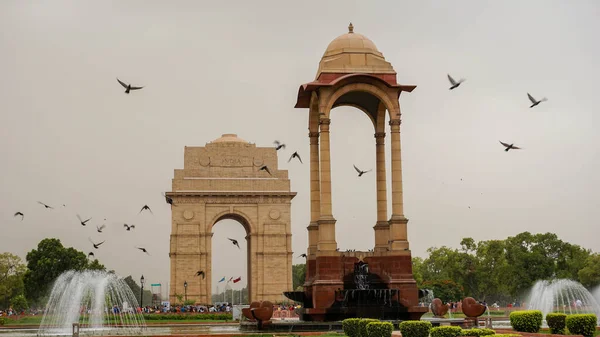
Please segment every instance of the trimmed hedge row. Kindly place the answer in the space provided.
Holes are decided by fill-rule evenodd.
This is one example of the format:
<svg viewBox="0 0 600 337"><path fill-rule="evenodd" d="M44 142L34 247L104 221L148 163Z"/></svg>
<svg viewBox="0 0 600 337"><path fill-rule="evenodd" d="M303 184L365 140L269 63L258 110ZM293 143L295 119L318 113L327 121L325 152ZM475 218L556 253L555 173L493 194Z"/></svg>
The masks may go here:
<svg viewBox="0 0 600 337"><path fill-rule="evenodd" d="M574 314L572 315L568 315L565 320L566 326L571 334L578 334L582 335L586 337L593 337L596 329L597 320L597 316L593 314Z"/></svg>
<svg viewBox="0 0 600 337"><path fill-rule="evenodd" d="M538 310L528 310L524 311L515 311L511 313L509 317L511 325L516 331L523 332L534 333L538 333L540 329L542 324L543 316L542 312Z"/></svg>
<svg viewBox="0 0 600 337"><path fill-rule="evenodd" d="M342 322L342 328L344 332L345 335L349 337L360 337L360 332L359 323L361 319L359 318L347 318L349 319L344 319Z"/></svg>
<svg viewBox="0 0 600 337"><path fill-rule="evenodd" d="M5 324L6 321L4 317L0 317L0 326L6 325Z"/></svg>
<svg viewBox="0 0 600 337"><path fill-rule="evenodd" d="M391 337L393 332L394 328L393 324L389 322L369 322L366 326L366 331L367 337Z"/></svg>
<svg viewBox="0 0 600 337"><path fill-rule="evenodd" d="M143 314L144 319L149 321L156 320L232 320L232 314L222 313L214 314L209 313L205 314Z"/></svg>
<svg viewBox="0 0 600 337"><path fill-rule="evenodd" d="M567 315L563 313L548 313L546 316L546 320L548 327L549 327L552 334L556 334L563 335L565 334L566 320Z"/></svg>
<svg viewBox="0 0 600 337"><path fill-rule="evenodd" d="M435 327L430 330L430 336L433 337L456 337L461 336L463 330L461 327L455 326L438 326L440 327Z"/></svg>
<svg viewBox="0 0 600 337"><path fill-rule="evenodd" d="M477 337L484 336L495 335L495 331L491 329L485 328L473 328L469 329L465 329L461 331L461 336L472 336Z"/></svg>
<svg viewBox="0 0 600 337"><path fill-rule="evenodd" d="M429 337L429 333L432 327L431 323L427 321L404 321L399 324L399 328L403 337Z"/></svg>

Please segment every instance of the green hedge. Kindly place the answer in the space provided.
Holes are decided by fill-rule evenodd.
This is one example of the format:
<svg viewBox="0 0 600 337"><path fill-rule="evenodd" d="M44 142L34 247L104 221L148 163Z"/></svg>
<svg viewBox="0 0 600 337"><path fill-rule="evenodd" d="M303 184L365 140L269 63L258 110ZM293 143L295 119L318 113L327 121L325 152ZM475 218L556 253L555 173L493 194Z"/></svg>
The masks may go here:
<svg viewBox="0 0 600 337"><path fill-rule="evenodd" d="M359 336L362 337L368 337L367 331L366 328L367 324L374 322L379 322L379 320L375 319L367 318L363 318L361 319L360 319L358 324L359 326Z"/></svg>
<svg viewBox="0 0 600 337"><path fill-rule="evenodd" d="M485 328L472 328L470 329L465 329L461 331L461 336L472 336L477 337L484 336L495 335L495 331L491 329Z"/></svg>
<svg viewBox="0 0 600 337"><path fill-rule="evenodd" d="M430 330L430 336L433 337L456 337L461 336L463 328L456 326L438 326L440 327L435 327Z"/></svg>
<svg viewBox="0 0 600 337"><path fill-rule="evenodd" d="M542 312L538 310L527 310L525 311L515 311L511 313L509 317L511 325L514 330L521 332L538 333L540 329L542 324L543 316Z"/></svg>
<svg viewBox="0 0 600 337"><path fill-rule="evenodd" d="M342 327L345 335L349 337L360 337L360 329L359 324L361 319L357 318L347 318L349 319L344 319L342 322Z"/></svg>
<svg viewBox="0 0 600 337"><path fill-rule="evenodd" d="M595 333L597 322L597 316L593 314L574 314L566 316L566 326L571 334L578 334L582 335L586 337L593 337Z"/></svg>
<svg viewBox="0 0 600 337"><path fill-rule="evenodd" d="M563 335L565 334L566 320L567 315L563 313L548 313L546 316L546 320L548 327L549 327L552 334L556 334Z"/></svg>
<svg viewBox="0 0 600 337"><path fill-rule="evenodd" d="M0 326L6 325L5 324L6 320L4 319L6 318L0 317Z"/></svg>
<svg viewBox="0 0 600 337"><path fill-rule="evenodd" d="M400 323L399 328L403 337L428 337L430 331L432 327L431 323L427 321L404 321Z"/></svg>
<svg viewBox="0 0 600 337"><path fill-rule="evenodd" d="M389 322L370 322L366 325L366 329L367 337L391 337L393 332L394 328L393 324Z"/></svg>
<svg viewBox="0 0 600 337"><path fill-rule="evenodd" d="M232 320L232 314L224 313L218 313L214 314L209 313L205 314L143 314L144 319L149 321L156 320Z"/></svg>

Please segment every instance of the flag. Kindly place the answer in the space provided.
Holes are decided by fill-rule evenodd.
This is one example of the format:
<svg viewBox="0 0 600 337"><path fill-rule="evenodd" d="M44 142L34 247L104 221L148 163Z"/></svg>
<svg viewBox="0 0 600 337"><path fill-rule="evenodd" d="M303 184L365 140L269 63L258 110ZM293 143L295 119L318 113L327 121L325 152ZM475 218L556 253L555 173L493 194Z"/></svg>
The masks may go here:
<svg viewBox="0 0 600 337"><path fill-rule="evenodd" d="M233 277L232 277L226 282L231 282L233 279Z"/></svg>
<svg viewBox="0 0 600 337"><path fill-rule="evenodd" d="M221 283L219 282L224 282L225 281L225 277L222 278L222 279L217 282Z"/></svg>
<svg viewBox="0 0 600 337"><path fill-rule="evenodd" d="M235 279L234 278L233 283L237 283L237 282L241 281L241 277L239 277Z"/></svg>

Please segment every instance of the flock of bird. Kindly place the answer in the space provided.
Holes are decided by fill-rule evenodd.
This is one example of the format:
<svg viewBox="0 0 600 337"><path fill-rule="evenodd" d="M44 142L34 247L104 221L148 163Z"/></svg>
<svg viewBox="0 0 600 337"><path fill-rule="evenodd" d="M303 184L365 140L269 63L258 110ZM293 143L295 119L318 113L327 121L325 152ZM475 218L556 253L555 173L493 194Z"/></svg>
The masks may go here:
<svg viewBox="0 0 600 337"><path fill-rule="evenodd" d="M464 81L465 83L465 79L461 79L457 82L449 73L447 76L449 81L451 84L449 90L452 90L459 87ZM547 98L545 97L539 100L535 99L530 93L527 93L527 96L531 103L530 109L538 105L543 102L547 101ZM504 142L500 141L500 144L504 146L505 147L505 151L507 152L512 149L522 149L522 148L515 146L512 142L511 144Z"/></svg>
<svg viewBox="0 0 600 337"><path fill-rule="evenodd" d="M134 86L124 82L117 78L118 83L125 89L124 93L129 95L131 91L144 89L144 86ZM466 79L461 79L457 82L449 73L447 76L451 85L448 90L454 90L464 83ZM548 100L545 97L540 100L535 99L531 94L527 93L527 96L531 103L530 109ZM500 144L505 147L505 151L522 149L514 144L500 141ZM274 143L276 151L278 151L286 148L287 145L275 139ZM297 158L300 163L303 163L301 157L296 150L288 159L288 163ZM361 170L356 165L352 165L358 174L358 178L373 170ZM106 239L97 243L90 238L88 238L94 249L99 249L101 245L105 243ZM82 219L80 215L76 214L81 226L86 226L92 218ZM124 223L123 228L127 231L135 230L135 225ZM153 214L152 210L148 205L144 205L137 214L147 211ZM258 171L265 171L270 175L272 175L271 171L267 165L262 165ZM26 215L20 211L14 212L14 217L20 217L22 222ZM163 193L166 202L172 206L176 206L171 198ZM54 207L39 201L37 202L47 210L52 210ZM98 233L102 233L106 226L105 224L95 226ZM204 270L198 270L195 276L200 276L204 279L206 275ZM236 239L228 238L232 244L240 249L239 243ZM150 255L146 248L136 246L135 248L146 254ZM90 251L87 258L95 257L94 252ZM307 257L306 254L302 254L298 257ZM67 207L64 203L62 206Z"/></svg>

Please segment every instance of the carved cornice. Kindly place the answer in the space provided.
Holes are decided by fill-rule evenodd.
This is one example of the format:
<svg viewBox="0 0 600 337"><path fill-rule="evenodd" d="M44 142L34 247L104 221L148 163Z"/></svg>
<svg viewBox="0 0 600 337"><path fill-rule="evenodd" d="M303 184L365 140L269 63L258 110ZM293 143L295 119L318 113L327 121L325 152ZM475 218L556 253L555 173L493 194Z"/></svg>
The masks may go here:
<svg viewBox="0 0 600 337"><path fill-rule="evenodd" d="M320 125L330 125L331 123L331 119L327 118L321 118L319 122Z"/></svg>
<svg viewBox="0 0 600 337"><path fill-rule="evenodd" d="M252 194L246 195L237 193L228 195L200 194L191 194L186 192L186 194L172 196L176 208L179 205L210 204L289 204L296 194L294 191L286 194L281 193L273 194Z"/></svg>
<svg viewBox="0 0 600 337"><path fill-rule="evenodd" d="M318 138L320 134L319 132L309 132L309 134L308 134L310 138Z"/></svg>
<svg viewBox="0 0 600 337"><path fill-rule="evenodd" d="M399 119L393 119L395 120L390 120L389 123L390 126L397 125L401 125L401 120Z"/></svg>

